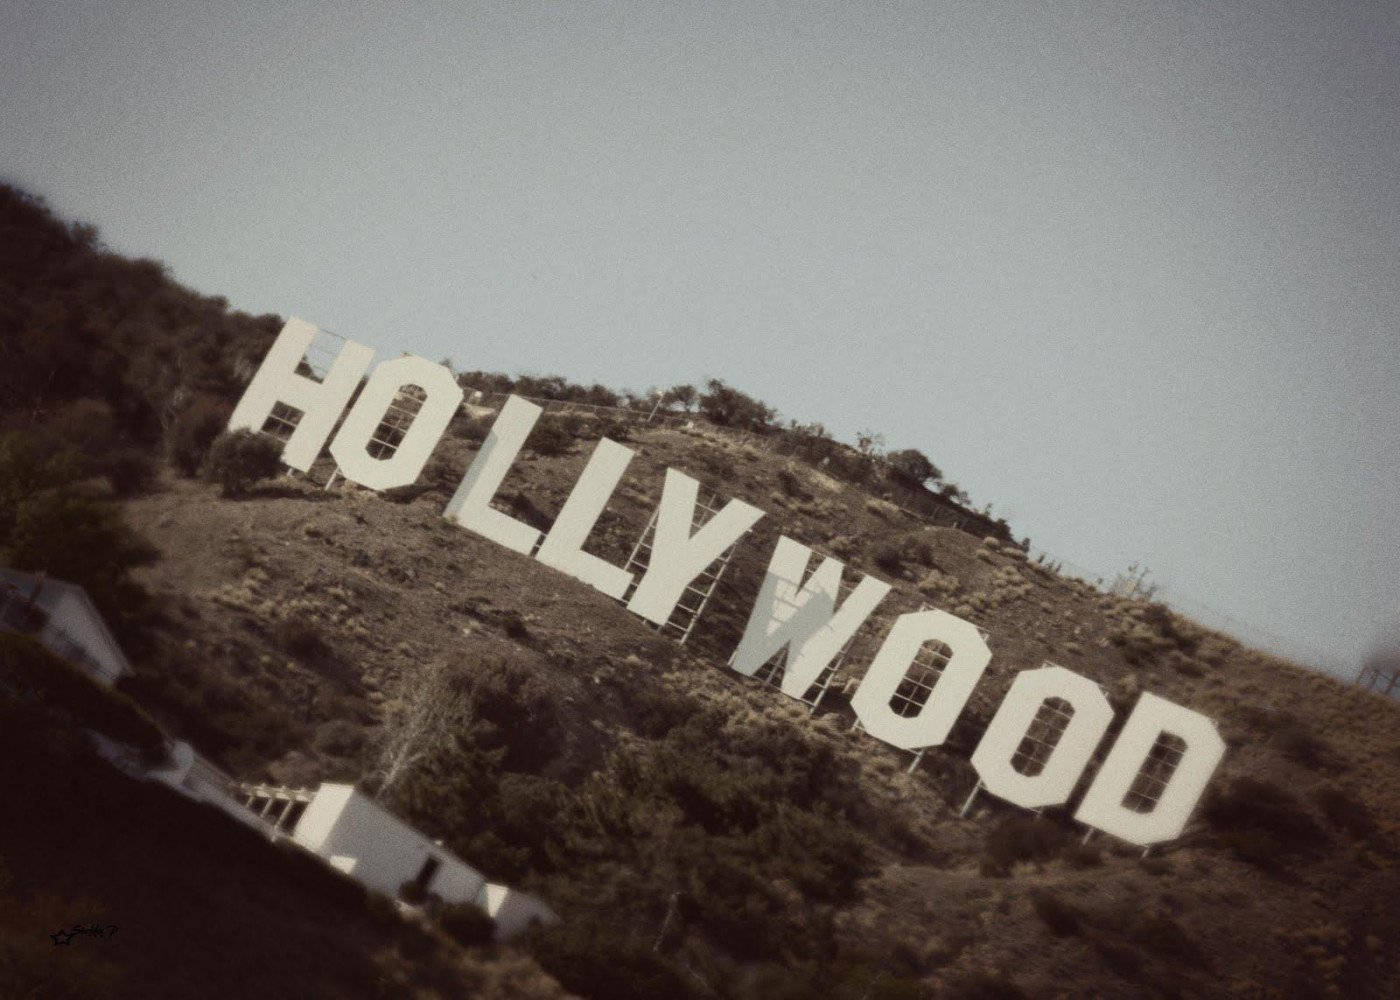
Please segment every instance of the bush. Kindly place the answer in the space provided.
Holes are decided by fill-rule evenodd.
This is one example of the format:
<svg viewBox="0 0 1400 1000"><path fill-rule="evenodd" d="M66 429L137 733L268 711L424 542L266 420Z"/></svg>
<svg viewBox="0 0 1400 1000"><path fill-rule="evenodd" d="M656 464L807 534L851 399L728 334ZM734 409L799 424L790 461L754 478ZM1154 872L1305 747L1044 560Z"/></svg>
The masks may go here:
<svg viewBox="0 0 1400 1000"><path fill-rule="evenodd" d="M827 544L828 551L839 559L848 560L859 552L856 540L851 535L838 535L830 539Z"/></svg>
<svg viewBox="0 0 1400 1000"><path fill-rule="evenodd" d="M1195 963L1201 960L1200 948L1173 919L1165 916L1154 916L1139 920L1131 927L1129 936L1134 943L1151 952L1187 962Z"/></svg>
<svg viewBox="0 0 1400 1000"><path fill-rule="evenodd" d="M1047 821L1029 816L1016 815L1007 818L987 835L980 873L990 877L1005 877L1015 863L1025 861L1045 861L1062 853L1067 847L1069 840L1064 831Z"/></svg>
<svg viewBox="0 0 1400 1000"><path fill-rule="evenodd" d="M545 416L539 420L527 439L526 445L533 453L546 457L557 457L568 452L575 440L575 432L569 418ZM574 422L579 418L573 417Z"/></svg>
<svg viewBox="0 0 1400 1000"><path fill-rule="evenodd" d="M904 568L904 555L899 545L889 542L884 542L876 546L871 556L873 564L895 578L901 576Z"/></svg>
<svg viewBox="0 0 1400 1000"><path fill-rule="evenodd" d="M932 480L940 480L942 476L941 472L927 456L915 449L904 449L888 454L887 460L896 477L910 484L920 487Z"/></svg>
<svg viewBox="0 0 1400 1000"><path fill-rule="evenodd" d="M149 491L156 479L156 463L144 450L136 448L123 448L114 452L104 464L104 473L111 483L115 494L124 497L135 496Z"/></svg>
<svg viewBox="0 0 1400 1000"><path fill-rule="evenodd" d="M1329 746L1314 734L1300 721L1290 718L1276 731L1274 739L1284 756L1291 761L1309 769L1333 769L1336 764L1336 757Z"/></svg>
<svg viewBox="0 0 1400 1000"><path fill-rule="evenodd" d="M1225 790L1216 787L1208 796L1204 812L1205 818L1219 833L1219 844L1229 848L1242 860L1266 870L1277 871L1282 862L1294 856L1315 850L1328 842L1328 836L1289 792L1263 781L1246 777L1235 778Z"/></svg>
<svg viewBox="0 0 1400 1000"><path fill-rule="evenodd" d="M1033 909L1051 932L1057 936L1073 936L1080 932L1083 919L1082 911L1050 891L1042 889L1033 889L1030 894Z"/></svg>
<svg viewBox="0 0 1400 1000"><path fill-rule="evenodd" d="M1027 994L1012 982L999 974L991 973L976 973L963 975L952 983L945 995L951 1000L1027 1000Z"/></svg>
<svg viewBox="0 0 1400 1000"><path fill-rule="evenodd" d="M540 934L533 943L532 951L540 964L568 990L584 997L608 998L612 1000L651 1000L658 997L682 999L698 995L677 967L643 943L631 940L621 931L599 924L583 926L566 922Z"/></svg>
<svg viewBox="0 0 1400 1000"><path fill-rule="evenodd" d="M463 440L474 443L479 443L485 440L489 433L494 421L492 417L483 416L481 417L471 417L458 421L454 421L452 425L455 434Z"/></svg>
<svg viewBox="0 0 1400 1000"><path fill-rule="evenodd" d="M24 571L38 571L82 585L124 642L142 639L138 626L146 608L143 591L130 577L131 569L152 563L159 553L123 523L119 507L98 497L79 479L79 462L71 451L52 452L36 436L16 432L0 434L0 564Z"/></svg>
<svg viewBox="0 0 1400 1000"><path fill-rule="evenodd" d="M1140 951L1128 945L1106 939L1095 942L1095 947L1107 968L1116 974L1126 979L1135 979L1141 974L1144 963L1144 956Z"/></svg>
<svg viewBox="0 0 1400 1000"><path fill-rule="evenodd" d="M778 471L779 484L786 495L806 499L810 496L803 487L799 478L792 470L785 467Z"/></svg>
<svg viewBox="0 0 1400 1000"><path fill-rule="evenodd" d="M754 398L726 384L720 379L709 379L706 384L706 392L699 397L699 407L704 416L717 425L761 433L770 430L777 412Z"/></svg>
<svg viewBox="0 0 1400 1000"><path fill-rule="evenodd" d="M1377 828L1376 822L1365 804L1345 790L1325 785L1314 792L1312 797L1326 821L1359 839L1363 839L1373 834Z"/></svg>
<svg viewBox="0 0 1400 1000"><path fill-rule="evenodd" d="M171 461L179 472L188 477L194 477L198 472L212 444L225 429L230 412L226 405L213 397L201 396L177 416L171 427L168 444Z"/></svg>
<svg viewBox="0 0 1400 1000"><path fill-rule="evenodd" d="M437 913L437 922L446 933L464 946L474 946L488 943L493 940L496 927L494 920L482 909L471 903L446 904Z"/></svg>
<svg viewBox="0 0 1400 1000"><path fill-rule="evenodd" d="M315 624L300 618L288 618L278 623L273 630L273 640L279 648L305 663L315 663L329 656L333 651Z"/></svg>
<svg viewBox="0 0 1400 1000"><path fill-rule="evenodd" d="M353 758L360 754L365 748L367 737L366 731L347 718L331 719L319 727L314 738L314 746L319 752L342 758Z"/></svg>
<svg viewBox="0 0 1400 1000"><path fill-rule="evenodd" d="M1090 844L1084 844L1078 841L1072 841L1065 850L1063 854L1063 859L1066 865L1073 869L1081 870L1098 866L1102 863L1102 852L1098 846Z"/></svg>
<svg viewBox="0 0 1400 1000"><path fill-rule="evenodd" d="M632 422L625 419L609 417L597 421L594 430L599 437L605 437L615 442L624 443L631 440Z"/></svg>
<svg viewBox="0 0 1400 1000"><path fill-rule="evenodd" d="M225 497L237 497L246 494L253 484L275 474L280 467L282 447L280 443L264 435L245 430L219 434L209 449L203 468L206 477L218 483Z"/></svg>

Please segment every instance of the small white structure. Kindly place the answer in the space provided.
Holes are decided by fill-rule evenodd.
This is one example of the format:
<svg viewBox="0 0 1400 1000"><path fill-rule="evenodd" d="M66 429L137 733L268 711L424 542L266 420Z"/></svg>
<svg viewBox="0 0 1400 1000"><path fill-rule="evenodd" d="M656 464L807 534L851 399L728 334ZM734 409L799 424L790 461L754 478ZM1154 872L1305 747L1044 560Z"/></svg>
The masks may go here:
<svg viewBox="0 0 1400 1000"><path fill-rule="evenodd" d="M0 630L34 633L38 641L56 655L80 668L104 686L112 686L118 678L131 672L131 666L83 587L66 581L0 568Z"/></svg>
<svg viewBox="0 0 1400 1000"><path fill-rule="evenodd" d="M159 781L187 798L212 805L271 838L286 837L370 889L395 897L407 882L447 903L470 903L483 909L495 922L494 939L505 941L536 923L553 924L559 919L542 900L509 887L488 883L483 875L441 845L418 832L349 784L323 783L315 790L239 784L184 742L166 740L166 762L154 768L130 747L95 732L88 733L100 757L134 778ZM83 588L66 581L0 568L0 630L33 635L49 650L109 688L132 668Z"/></svg>
<svg viewBox="0 0 1400 1000"><path fill-rule="evenodd" d="M249 814L281 834L370 889L395 897L407 882L449 904L468 903L478 906L495 921L495 940L507 940L536 924L554 924L560 919L542 900L520 890L487 882L483 875L438 843L426 837L349 784L324 783L314 790L252 785L238 786Z"/></svg>
<svg viewBox="0 0 1400 1000"><path fill-rule="evenodd" d="M446 849L410 827L349 784L322 783L311 797L291 833L292 840L371 889L395 896L403 884L415 881L425 892L436 894L448 903L476 901L486 878Z"/></svg>

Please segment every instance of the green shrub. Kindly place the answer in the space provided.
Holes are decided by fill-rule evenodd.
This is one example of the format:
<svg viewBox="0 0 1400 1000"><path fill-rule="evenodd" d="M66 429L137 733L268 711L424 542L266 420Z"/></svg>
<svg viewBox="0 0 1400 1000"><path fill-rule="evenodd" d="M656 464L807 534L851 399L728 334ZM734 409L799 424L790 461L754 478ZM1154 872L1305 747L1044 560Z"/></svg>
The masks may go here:
<svg viewBox="0 0 1400 1000"><path fill-rule="evenodd" d="M556 457L567 453L573 445L576 435L578 417L571 415L561 416L545 415L536 423L527 440L526 447L535 454L547 457Z"/></svg>
<svg viewBox="0 0 1400 1000"><path fill-rule="evenodd" d="M944 996L952 1000L1028 1000L1027 994L1010 980L999 974L993 973L970 973L955 979L949 986Z"/></svg>
<svg viewBox="0 0 1400 1000"><path fill-rule="evenodd" d="M1288 718L1275 733L1274 741L1286 758L1295 763L1314 770L1335 768L1336 756L1328 745L1297 719Z"/></svg>
<svg viewBox="0 0 1400 1000"><path fill-rule="evenodd" d="M212 444L224 430L231 412L226 404L210 396L201 396L177 416L170 429L168 445L171 461L179 472L191 478L197 474Z"/></svg>
<svg viewBox="0 0 1400 1000"><path fill-rule="evenodd" d="M838 535L828 540L827 547L831 554L838 558L848 560L857 554L858 546L854 538L849 535Z"/></svg>
<svg viewBox="0 0 1400 1000"><path fill-rule="evenodd" d="M942 473L927 456L915 449L905 449L889 453L887 461L896 476L910 485L921 487L931 480L936 481L942 479Z"/></svg>
<svg viewBox="0 0 1400 1000"><path fill-rule="evenodd" d="M313 664L324 660L332 654L332 649L319 628L313 623L300 617L293 617L280 621L274 628L272 637L275 644L281 649L304 663Z"/></svg>
<svg viewBox="0 0 1400 1000"><path fill-rule="evenodd" d="M1363 839L1374 834L1378 826L1366 805L1344 789L1325 785L1314 792L1312 798L1327 821L1358 839Z"/></svg>
<svg viewBox="0 0 1400 1000"><path fill-rule="evenodd" d="M1095 941L1094 947L1109 970L1126 979L1135 979L1141 974L1145 959L1142 953L1129 945L1106 939Z"/></svg>
<svg viewBox="0 0 1400 1000"><path fill-rule="evenodd" d="M138 495L149 491L156 479L157 471L156 463L145 450L137 448L121 448L112 453L104 464L104 472L117 496L128 497Z"/></svg>
<svg viewBox="0 0 1400 1000"><path fill-rule="evenodd" d="M1045 861L1062 853L1068 847L1069 839L1065 832L1050 822L1031 816L1014 815L1006 818L988 833L981 863L981 874L990 877L1005 877L1015 863L1026 861Z"/></svg>
<svg viewBox="0 0 1400 1000"><path fill-rule="evenodd" d="M1065 901L1051 891L1043 889L1033 889L1030 894L1030 899L1035 912L1055 936L1071 936L1080 933L1084 913L1077 907Z"/></svg>
<svg viewBox="0 0 1400 1000"><path fill-rule="evenodd" d="M480 443L487 437L494 422L493 418L489 416L469 417L458 421L454 420L452 427L455 434L463 440L473 443Z"/></svg>
<svg viewBox="0 0 1400 1000"><path fill-rule="evenodd" d="M1068 844L1063 853L1063 860L1068 867L1079 870L1096 867L1102 864L1102 851L1097 845L1083 843L1076 840Z"/></svg>
<svg viewBox="0 0 1400 1000"><path fill-rule="evenodd" d="M282 445L270 437L247 430L221 433L210 447L202 468L205 476L219 484L225 497L244 496L254 483L274 475L279 470Z"/></svg>
<svg viewBox="0 0 1400 1000"><path fill-rule="evenodd" d="M706 382L706 391L698 398L699 409L710 421L720 426L761 433L770 429L777 412L754 398L730 386L718 379L711 379Z"/></svg>
<svg viewBox="0 0 1400 1000"><path fill-rule="evenodd" d="M1136 944L1148 951L1185 962L1195 963L1201 960L1200 948L1174 920L1167 916L1159 915L1137 920L1131 925L1128 936Z"/></svg>
<svg viewBox="0 0 1400 1000"><path fill-rule="evenodd" d="M888 574L895 577L901 576L904 568L904 554L899 545L891 542L883 542L876 546L871 555L871 559L874 565Z"/></svg>
<svg viewBox="0 0 1400 1000"><path fill-rule="evenodd" d="M777 475L780 487L786 495L805 499L810 497L798 476L790 469L785 467L780 469Z"/></svg>
<svg viewBox="0 0 1400 1000"><path fill-rule="evenodd" d="M622 443L630 441L634 423L628 419L613 417L605 417L595 421L594 431L600 437L605 437L615 442Z"/></svg>
<svg viewBox="0 0 1400 1000"><path fill-rule="evenodd" d="M1267 782L1247 777L1238 777L1225 788L1213 788L1206 801L1204 816L1218 832L1218 843L1231 849L1242 860L1269 871L1279 870L1283 862L1297 855L1308 853L1328 844L1328 837L1292 794Z"/></svg>
<svg viewBox="0 0 1400 1000"><path fill-rule="evenodd" d="M346 758L354 757L363 751L367 742L367 735L364 729L348 719L341 718L327 721L318 728L314 740L314 746L318 751L338 757Z"/></svg>
<svg viewBox="0 0 1400 1000"><path fill-rule="evenodd" d="M567 922L536 934L530 948L540 964L568 990L583 997L617 1000L652 1000L663 997L673 1000L683 1000L698 995L691 983L675 965L650 949L647 943L633 940L617 929L593 921L582 927L576 922Z"/></svg>
<svg viewBox="0 0 1400 1000"><path fill-rule="evenodd" d="M147 606L144 591L131 578L131 569L154 562L159 553L125 524L119 507L95 494L79 479L81 464L74 452L49 450L38 436L9 431L0 435L0 564L25 571L44 571L48 576L81 584L125 644L143 638L140 626Z"/></svg>

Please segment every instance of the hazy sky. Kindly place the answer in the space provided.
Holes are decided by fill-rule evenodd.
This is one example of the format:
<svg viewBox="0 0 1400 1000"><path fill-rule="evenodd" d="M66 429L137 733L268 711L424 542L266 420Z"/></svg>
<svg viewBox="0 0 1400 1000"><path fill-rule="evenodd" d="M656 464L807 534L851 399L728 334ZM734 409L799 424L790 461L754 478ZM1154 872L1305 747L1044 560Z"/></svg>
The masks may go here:
<svg viewBox="0 0 1400 1000"><path fill-rule="evenodd" d="M1033 5L895 3L544 5L89 4L0 3L0 172L47 197L61 213L95 222L115 250L165 260L178 278L248 311L296 314L393 355L403 349L470 368L560 373L625 389L721 376L800 420L819 420L847 439L864 427L928 453L953 479L1040 546L1103 575L1141 561L1179 598L1252 623L1291 651L1348 672L1400 614L1400 3L1345 2Z"/></svg>

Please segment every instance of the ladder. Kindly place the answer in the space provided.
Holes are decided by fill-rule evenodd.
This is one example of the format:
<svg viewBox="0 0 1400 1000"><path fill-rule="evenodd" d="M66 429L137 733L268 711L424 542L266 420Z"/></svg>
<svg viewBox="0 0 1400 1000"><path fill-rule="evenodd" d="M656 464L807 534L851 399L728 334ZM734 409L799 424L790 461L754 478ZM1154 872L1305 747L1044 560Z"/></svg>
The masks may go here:
<svg viewBox="0 0 1400 1000"><path fill-rule="evenodd" d="M655 627L660 632L676 635L681 645L685 643L724 573L738 544L737 540L727 548L698 576L687 585L678 603L665 623ZM621 599L625 605L630 599L651 558L659 510L654 510L643 533L635 544L624 568L634 574L634 579ZM692 517L691 533L698 531L723 507L727 500L716 491L704 486L698 493Z"/></svg>

